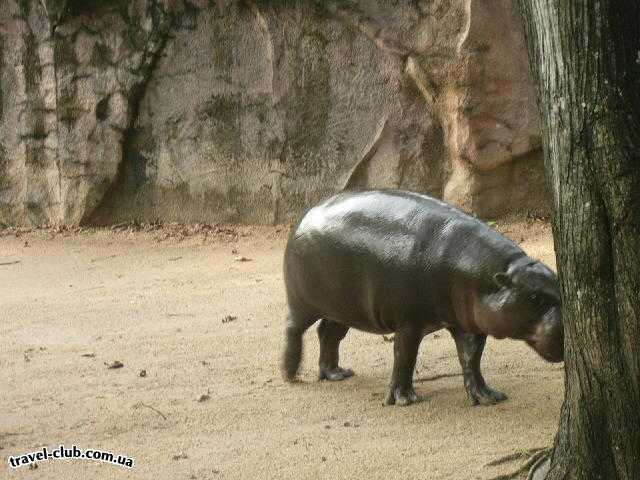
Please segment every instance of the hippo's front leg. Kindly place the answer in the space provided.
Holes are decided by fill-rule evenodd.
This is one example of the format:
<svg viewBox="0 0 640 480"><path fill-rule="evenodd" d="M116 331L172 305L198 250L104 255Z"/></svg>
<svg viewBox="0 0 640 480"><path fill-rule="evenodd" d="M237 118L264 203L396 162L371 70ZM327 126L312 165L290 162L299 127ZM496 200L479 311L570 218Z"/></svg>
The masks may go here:
<svg viewBox="0 0 640 480"><path fill-rule="evenodd" d="M487 405L495 404L505 400L507 396L501 392L492 389L487 386L483 377L480 371L481 358L486 341L486 335L461 332L455 329L449 329L455 341L459 359L463 372L465 387L470 401L472 405L476 405L480 404Z"/></svg>
<svg viewBox="0 0 640 480"><path fill-rule="evenodd" d="M413 384L413 374L416 362L418 350L422 337L422 332L416 328L410 326L396 330L394 337L394 361L392 377L388 394L385 400L385 405L392 405L405 406L420 400L414 389Z"/></svg>

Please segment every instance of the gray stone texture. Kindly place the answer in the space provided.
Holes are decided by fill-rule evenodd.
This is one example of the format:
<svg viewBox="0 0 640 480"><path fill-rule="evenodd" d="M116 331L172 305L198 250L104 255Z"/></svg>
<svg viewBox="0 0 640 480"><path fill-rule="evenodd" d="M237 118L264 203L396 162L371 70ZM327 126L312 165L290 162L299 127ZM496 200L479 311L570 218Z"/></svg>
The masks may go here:
<svg viewBox="0 0 640 480"><path fill-rule="evenodd" d="M281 223L291 221L307 207L337 190L376 187L397 187L429 193L484 217L520 210L545 210L539 131L535 100L518 13L510 0L351 1L97 0L5 0L0 16L0 222L8 224L65 224L146 221Z"/></svg>

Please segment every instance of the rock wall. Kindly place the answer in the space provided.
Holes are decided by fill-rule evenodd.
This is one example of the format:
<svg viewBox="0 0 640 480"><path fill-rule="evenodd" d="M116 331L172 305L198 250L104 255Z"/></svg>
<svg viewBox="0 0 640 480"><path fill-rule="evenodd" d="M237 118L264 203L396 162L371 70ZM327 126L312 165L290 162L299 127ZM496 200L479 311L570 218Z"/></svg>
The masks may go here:
<svg viewBox="0 0 640 480"><path fill-rule="evenodd" d="M484 217L520 209L545 210L545 203L537 113L520 22L512 0L362 0L356 1L286 0L5 0L0 16L0 222L11 224L72 224L122 221L289 222L318 199L340 190L373 187L398 187L430 193Z"/></svg>

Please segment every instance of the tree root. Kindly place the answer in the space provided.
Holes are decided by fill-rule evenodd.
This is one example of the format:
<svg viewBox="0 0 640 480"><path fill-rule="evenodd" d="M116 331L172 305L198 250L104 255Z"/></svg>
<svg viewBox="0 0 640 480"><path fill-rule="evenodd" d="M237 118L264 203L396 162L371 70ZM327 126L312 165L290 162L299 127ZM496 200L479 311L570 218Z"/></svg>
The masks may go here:
<svg viewBox="0 0 640 480"><path fill-rule="evenodd" d="M538 473L538 469L541 468L544 463L550 460L549 455L552 449L547 449L546 454L539 457L537 461L532 465L527 476L527 480L536 480L536 473ZM546 477L549 469L548 465L542 474Z"/></svg>
<svg viewBox="0 0 640 480"><path fill-rule="evenodd" d="M503 464L508 463L525 458L529 458L535 454L546 449L542 448L531 448L517 451L513 453L488 462L484 467L491 467L498 466Z"/></svg>
<svg viewBox="0 0 640 480"><path fill-rule="evenodd" d="M490 462L484 466L496 466L525 457L529 457L524 464L515 471L511 473L494 477L488 480L515 480L522 477L523 474L527 473L527 480L531 480L533 475L538 467L548 458L551 448L535 448L512 454L506 456Z"/></svg>

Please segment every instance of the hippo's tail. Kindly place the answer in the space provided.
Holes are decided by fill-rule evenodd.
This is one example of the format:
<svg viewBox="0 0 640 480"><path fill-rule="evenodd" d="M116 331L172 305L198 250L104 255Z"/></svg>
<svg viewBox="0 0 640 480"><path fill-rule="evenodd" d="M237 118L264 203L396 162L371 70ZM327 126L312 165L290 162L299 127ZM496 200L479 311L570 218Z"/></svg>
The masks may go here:
<svg viewBox="0 0 640 480"><path fill-rule="evenodd" d="M290 382L294 381L302 359L303 335L308 328L315 322L317 317L296 314L293 309L290 309L285 334L285 347L282 360L282 368L284 379Z"/></svg>
<svg viewBox="0 0 640 480"><path fill-rule="evenodd" d="M302 345L303 347L302 336L304 332L299 332L299 330L289 324L286 329L285 346L282 362L282 370L285 380L290 382L294 381L301 362L302 354Z"/></svg>

